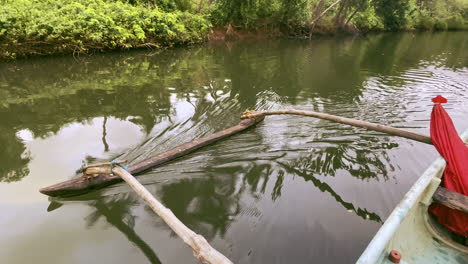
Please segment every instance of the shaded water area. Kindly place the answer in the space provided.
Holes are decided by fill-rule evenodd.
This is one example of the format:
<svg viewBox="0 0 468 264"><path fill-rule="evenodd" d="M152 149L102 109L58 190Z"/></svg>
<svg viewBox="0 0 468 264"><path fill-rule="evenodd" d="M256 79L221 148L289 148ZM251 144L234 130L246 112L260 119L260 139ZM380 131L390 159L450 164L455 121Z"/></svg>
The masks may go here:
<svg viewBox="0 0 468 264"><path fill-rule="evenodd" d="M428 135L432 97L441 94L450 99L446 106L460 133L468 127L468 35L463 32L440 33L371 35L366 37L320 39L309 41L285 40L210 44L206 46L169 50L157 53L141 52L115 53L76 58L68 57L40 58L0 64L0 231L0 262L9 264L30 263L196 263L190 250L168 228L124 183L71 199L49 199L37 189L74 177L74 171L84 162L125 158L133 163L193 139L237 124L241 113L247 109L265 110L291 108L324 112L403 128ZM254 128L143 174L137 178L188 226L208 239L210 243L236 263L353 263L411 185L438 155L433 147L409 140L307 117L271 116Z"/></svg>

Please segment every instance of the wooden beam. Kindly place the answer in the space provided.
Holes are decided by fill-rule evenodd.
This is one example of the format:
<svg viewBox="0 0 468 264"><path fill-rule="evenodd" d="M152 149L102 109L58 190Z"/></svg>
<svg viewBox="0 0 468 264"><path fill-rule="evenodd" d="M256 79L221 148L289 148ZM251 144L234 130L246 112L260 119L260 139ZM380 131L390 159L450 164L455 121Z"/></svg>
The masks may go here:
<svg viewBox="0 0 468 264"><path fill-rule="evenodd" d="M438 187L436 191L433 196L433 200L437 203L441 204L445 206L465 213L468 214L468 196L466 196L462 194L454 192L442 187Z"/></svg>
<svg viewBox="0 0 468 264"><path fill-rule="evenodd" d="M129 167L129 172L132 174L136 174L145 170L168 162L188 154L203 147L228 137L245 130L253 126L264 119L264 115L259 115L252 118L243 120L237 125L210 135L196 139L190 142L186 143L160 154L158 154ZM109 174L100 174L99 176L88 179L82 176L46 187L39 190L43 194L54 197L70 197L86 193L93 190L102 188L106 186L120 182L122 179L117 176Z"/></svg>

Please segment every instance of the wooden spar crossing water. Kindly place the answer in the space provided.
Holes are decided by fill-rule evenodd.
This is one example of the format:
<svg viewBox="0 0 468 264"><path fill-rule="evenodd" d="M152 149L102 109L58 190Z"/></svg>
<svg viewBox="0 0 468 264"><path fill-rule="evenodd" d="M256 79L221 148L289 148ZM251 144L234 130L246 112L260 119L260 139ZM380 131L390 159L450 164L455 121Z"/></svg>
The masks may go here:
<svg viewBox="0 0 468 264"><path fill-rule="evenodd" d="M170 150L147 159L134 165L130 166L128 172L132 174L138 173L150 168L163 164L192 152L213 143L250 128L264 119L266 115L296 115L307 116L336 122L344 124L363 128L392 135L403 137L428 144L432 144L430 137L400 129L388 126L347 118L321 113L311 111L289 110L279 110L277 111L258 112L252 111L247 111L241 117L243 120L237 125L205 137L199 138ZM108 174L101 174L88 180L86 177L80 177L40 189L41 193L51 196L69 197L78 195L116 183L122 180L119 176ZM442 189L439 186L434 197L435 201L443 204L449 207L456 206L460 210L468 213L467 197L457 193ZM443 199L448 195L450 195L450 199Z"/></svg>
<svg viewBox="0 0 468 264"><path fill-rule="evenodd" d="M243 114L241 118L254 118L258 116L271 115L296 115L307 116L331 121L353 126L384 133L398 136L403 137L417 141L428 144L432 144L432 141L430 137L408 131L392 127L368 122L354 119L346 118L338 116L322 113L310 111L292 110L276 110L278 111L256 112L250 112L248 111Z"/></svg>

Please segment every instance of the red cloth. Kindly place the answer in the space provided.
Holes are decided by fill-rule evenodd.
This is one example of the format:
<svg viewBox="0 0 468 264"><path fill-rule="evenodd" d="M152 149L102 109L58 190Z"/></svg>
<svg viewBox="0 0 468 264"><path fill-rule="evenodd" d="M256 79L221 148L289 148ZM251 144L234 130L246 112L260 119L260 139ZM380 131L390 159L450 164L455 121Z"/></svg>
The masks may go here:
<svg viewBox="0 0 468 264"><path fill-rule="evenodd" d="M468 195L468 148L459 136L450 117L441 104L448 101L444 98L439 96L433 99L434 104L431 116L430 131L430 135L433 143L437 150L447 163L442 180L442 186L450 190L464 195ZM428 210L434 215L440 223L459 235L468 236L468 214L444 206L440 204L432 204Z"/></svg>

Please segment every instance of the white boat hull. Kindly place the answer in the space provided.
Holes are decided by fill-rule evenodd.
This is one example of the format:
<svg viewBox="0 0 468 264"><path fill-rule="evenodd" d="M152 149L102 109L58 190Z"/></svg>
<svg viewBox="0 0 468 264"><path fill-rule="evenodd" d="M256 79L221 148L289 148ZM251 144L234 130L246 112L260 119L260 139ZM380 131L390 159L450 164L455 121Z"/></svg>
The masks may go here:
<svg viewBox="0 0 468 264"><path fill-rule="evenodd" d="M416 182L388 218L372 240L357 262L357 264L388 264L392 263L388 258L390 251L395 250L401 254L401 264L435 264L439 263L448 264L452 263L457 264L468 264L468 248L451 240L438 225L432 219L427 210L432 201L432 197L435 191L440 184L440 179L443 173L445 166L445 162L442 158L438 158L424 173ZM466 142L468 139L468 131L461 136Z"/></svg>

